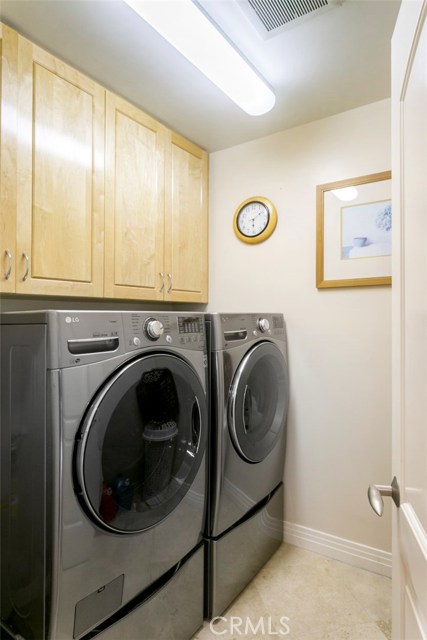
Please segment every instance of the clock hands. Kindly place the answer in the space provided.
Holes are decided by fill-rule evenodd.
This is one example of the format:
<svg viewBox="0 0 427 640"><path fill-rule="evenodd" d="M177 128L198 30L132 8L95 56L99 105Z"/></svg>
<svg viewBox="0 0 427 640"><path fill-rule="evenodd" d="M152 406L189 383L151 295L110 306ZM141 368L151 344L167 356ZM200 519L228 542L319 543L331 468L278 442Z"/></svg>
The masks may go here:
<svg viewBox="0 0 427 640"><path fill-rule="evenodd" d="M249 221L254 221L254 219L263 213L265 212L262 210L255 213L255 215L250 218L249 217Z"/></svg>

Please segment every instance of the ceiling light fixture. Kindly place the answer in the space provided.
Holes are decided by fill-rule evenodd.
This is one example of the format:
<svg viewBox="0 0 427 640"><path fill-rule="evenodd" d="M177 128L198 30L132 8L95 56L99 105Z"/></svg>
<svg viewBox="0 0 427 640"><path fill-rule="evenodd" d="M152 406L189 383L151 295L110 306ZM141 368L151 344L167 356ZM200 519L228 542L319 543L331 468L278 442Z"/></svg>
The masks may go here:
<svg viewBox="0 0 427 640"><path fill-rule="evenodd" d="M271 110L275 103L275 95L265 83L209 20L201 10L190 0L124 0L130 7L194 65L232 100L249 115L261 115Z"/></svg>

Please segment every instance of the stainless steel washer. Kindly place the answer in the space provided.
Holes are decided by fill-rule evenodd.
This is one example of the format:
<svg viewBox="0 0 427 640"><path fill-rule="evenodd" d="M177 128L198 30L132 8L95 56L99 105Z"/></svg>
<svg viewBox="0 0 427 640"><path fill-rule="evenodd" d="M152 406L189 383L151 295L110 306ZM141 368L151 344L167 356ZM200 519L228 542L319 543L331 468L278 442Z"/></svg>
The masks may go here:
<svg viewBox="0 0 427 640"><path fill-rule="evenodd" d="M3 625L20 636L53 640L93 637L108 638L189 638L203 622L203 575L206 480L207 402L207 355L203 315L184 313L50 311L1 314L1 341L1 617Z"/></svg>
<svg viewBox="0 0 427 640"><path fill-rule="evenodd" d="M209 503L206 534L208 542L206 617L211 618L221 614L259 570L281 543L283 535L283 478L285 457L286 425L289 394L286 332L283 314L211 314L206 316L210 348L211 427L210 452Z"/></svg>

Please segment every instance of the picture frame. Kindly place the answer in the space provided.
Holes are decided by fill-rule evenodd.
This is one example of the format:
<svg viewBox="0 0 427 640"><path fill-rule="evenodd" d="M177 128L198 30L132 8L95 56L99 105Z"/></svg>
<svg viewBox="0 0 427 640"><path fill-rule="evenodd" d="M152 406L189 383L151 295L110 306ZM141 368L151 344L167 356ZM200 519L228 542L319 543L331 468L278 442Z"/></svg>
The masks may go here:
<svg viewBox="0 0 427 640"><path fill-rule="evenodd" d="M391 170L320 185L316 186L316 285L317 289L343 287L378 286L391 285L392 219L391 184Z"/></svg>

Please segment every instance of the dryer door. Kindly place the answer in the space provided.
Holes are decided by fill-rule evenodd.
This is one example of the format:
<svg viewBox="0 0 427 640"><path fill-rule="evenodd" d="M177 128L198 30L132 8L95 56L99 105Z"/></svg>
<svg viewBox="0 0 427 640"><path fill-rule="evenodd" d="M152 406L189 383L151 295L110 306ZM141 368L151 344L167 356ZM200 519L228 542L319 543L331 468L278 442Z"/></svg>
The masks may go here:
<svg viewBox="0 0 427 640"><path fill-rule="evenodd" d="M80 429L75 452L75 472L78 495L87 514L101 527L115 533L135 533L151 527L164 518L176 507L190 488L202 461L206 446L207 418L206 397L197 373L183 360L171 354L154 354L139 357L120 368L106 383L92 400Z"/></svg>
<svg viewBox="0 0 427 640"><path fill-rule="evenodd" d="M282 353L274 343L268 342L261 342L248 352L239 365L232 382L229 399L229 419L230 431L233 443L237 451L246 461L255 463L264 460L276 445L285 427L288 405L288 379L287 364Z"/></svg>

